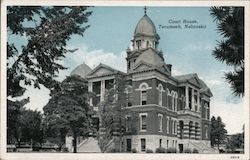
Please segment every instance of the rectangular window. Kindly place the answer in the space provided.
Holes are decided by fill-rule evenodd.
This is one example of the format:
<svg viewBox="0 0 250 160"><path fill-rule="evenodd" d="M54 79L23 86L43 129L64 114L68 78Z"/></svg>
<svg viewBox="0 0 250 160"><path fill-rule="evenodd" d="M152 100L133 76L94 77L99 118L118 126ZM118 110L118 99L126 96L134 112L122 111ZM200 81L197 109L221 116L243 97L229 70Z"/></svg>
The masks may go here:
<svg viewBox="0 0 250 160"><path fill-rule="evenodd" d="M162 114L158 114L158 125L159 123L158 130L160 132L162 132L162 123L163 115Z"/></svg>
<svg viewBox="0 0 250 160"><path fill-rule="evenodd" d="M131 152L132 145L131 144L131 139L126 139L126 145L127 149L126 147L127 152Z"/></svg>
<svg viewBox="0 0 250 160"><path fill-rule="evenodd" d="M136 43L138 49L142 48L141 47L141 40L137 40Z"/></svg>
<svg viewBox="0 0 250 160"><path fill-rule="evenodd" d="M172 109L172 99L171 95L168 95L168 108L171 109Z"/></svg>
<svg viewBox="0 0 250 160"><path fill-rule="evenodd" d="M146 139L141 139L141 151L145 151L146 149Z"/></svg>
<svg viewBox="0 0 250 160"><path fill-rule="evenodd" d="M145 131L147 128L146 117L148 116L144 115L141 115L141 131Z"/></svg>
<svg viewBox="0 0 250 160"><path fill-rule="evenodd" d="M159 147L162 147L162 139L160 139L159 142Z"/></svg>
<svg viewBox="0 0 250 160"><path fill-rule="evenodd" d="M174 134L175 128L175 121L174 120L170 120L172 121L172 134Z"/></svg>
<svg viewBox="0 0 250 160"><path fill-rule="evenodd" d="M159 105L162 106L162 91L159 91Z"/></svg>
<svg viewBox="0 0 250 160"><path fill-rule="evenodd" d="M169 133L169 127L170 129L169 125L170 121L169 123L169 118L167 116L166 121L166 123L167 127L166 125L167 133Z"/></svg>
<svg viewBox="0 0 250 160"><path fill-rule="evenodd" d="M146 105L147 103L147 91L141 91L141 103L142 105Z"/></svg>
<svg viewBox="0 0 250 160"><path fill-rule="evenodd" d="M193 89L189 88L189 93L188 91L189 98L189 102L188 100L189 106L190 111L192 108L192 102L191 104L192 100L192 90Z"/></svg>
<svg viewBox="0 0 250 160"><path fill-rule="evenodd" d="M127 116L126 119L126 131L131 131L132 125L132 120L131 116Z"/></svg>
<svg viewBox="0 0 250 160"><path fill-rule="evenodd" d="M169 145L169 140L167 140L167 149Z"/></svg>

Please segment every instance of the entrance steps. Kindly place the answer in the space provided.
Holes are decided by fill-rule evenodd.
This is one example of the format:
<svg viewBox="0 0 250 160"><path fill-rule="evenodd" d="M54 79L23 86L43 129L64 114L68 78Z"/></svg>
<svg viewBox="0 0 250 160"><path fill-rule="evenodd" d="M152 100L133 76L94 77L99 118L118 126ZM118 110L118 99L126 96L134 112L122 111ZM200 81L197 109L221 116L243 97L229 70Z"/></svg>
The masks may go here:
<svg viewBox="0 0 250 160"><path fill-rule="evenodd" d="M98 144L98 140L96 138L92 137L88 137L87 139L83 140L84 141L80 143L77 147L77 152L84 153L101 153L101 150Z"/></svg>
<svg viewBox="0 0 250 160"><path fill-rule="evenodd" d="M208 146L202 142L189 142L189 144L193 147L191 148L196 148L197 149L199 153L212 154L219 153L219 151L217 149L213 148L212 148L209 146Z"/></svg>

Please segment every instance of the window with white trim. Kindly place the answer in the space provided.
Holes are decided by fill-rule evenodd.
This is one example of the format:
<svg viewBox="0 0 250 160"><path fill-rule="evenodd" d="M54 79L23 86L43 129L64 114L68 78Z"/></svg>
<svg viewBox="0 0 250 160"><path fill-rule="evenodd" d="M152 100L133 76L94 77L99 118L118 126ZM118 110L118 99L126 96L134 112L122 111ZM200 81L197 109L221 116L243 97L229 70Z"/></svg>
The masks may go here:
<svg viewBox="0 0 250 160"><path fill-rule="evenodd" d="M158 123L159 127L158 125L158 131L161 132L162 132L162 125L163 115L162 114L158 114Z"/></svg>
<svg viewBox="0 0 250 160"><path fill-rule="evenodd" d="M172 110L175 110L175 96L173 90L171 93L172 104L171 108L172 106Z"/></svg>
<svg viewBox="0 0 250 160"><path fill-rule="evenodd" d="M144 151L146 151L146 140L147 139L143 138L141 140L141 149L142 153Z"/></svg>
<svg viewBox="0 0 250 160"><path fill-rule="evenodd" d="M177 111L178 99L178 94L179 93L175 92L175 109L173 110Z"/></svg>
<svg viewBox="0 0 250 160"><path fill-rule="evenodd" d="M147 129L147 113L141 113L139 114L140 118L140 131L146 131Z"/></svg>
<svg viewBox="0 0 250 160"><path fill-rule="evenodd" d="M148 91L144 90L142 91L141 92L141 105L146 105L147 103L147 92Z"/></svg>
<svg viewBox="0 0 250 160"><path fill-rule="evenodd" d="M125 116L126 120L126 130L127 132L131 131L132 125L132 119L131 115L127 115Z"/></svg>
<svg viewBox="0 0 250 160"><path fill-rule="evenodd" d="M142 83L141 85L140 83L139 89L141 92L141 100L140 104L142 105L146 105L147 103L147 90L150 89L150 88L147 83Z"/></svg>
<svg viewBox="0 0 250 160"><path fill-rule="evenodd" d="M162 96L163 88L162 84L160 84L158 85L159 99L159 105L162 106Z"/></svg>

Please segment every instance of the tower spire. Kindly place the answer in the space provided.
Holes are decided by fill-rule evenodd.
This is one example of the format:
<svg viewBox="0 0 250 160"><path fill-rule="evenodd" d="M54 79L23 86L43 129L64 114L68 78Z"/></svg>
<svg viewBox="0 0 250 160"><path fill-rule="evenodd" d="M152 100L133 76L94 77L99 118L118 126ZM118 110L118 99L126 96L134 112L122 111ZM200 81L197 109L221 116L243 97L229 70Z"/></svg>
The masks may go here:
<svg viewBox="0 0 250 160"><path fill-rule="evenodd" d="M145 5L144 9L144 13L146 16L147 12L147 7Z"/></svg>

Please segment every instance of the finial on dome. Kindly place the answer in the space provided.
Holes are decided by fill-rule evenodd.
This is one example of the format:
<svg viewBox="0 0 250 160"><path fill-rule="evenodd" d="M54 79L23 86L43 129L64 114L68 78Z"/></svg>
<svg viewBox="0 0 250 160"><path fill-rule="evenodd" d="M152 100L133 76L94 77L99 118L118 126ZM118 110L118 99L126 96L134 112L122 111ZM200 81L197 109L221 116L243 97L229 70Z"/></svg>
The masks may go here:
<svg viewBox="0 0 250 160"><path fill-rule="evenodd" d="M147 7L145 5L144 9L144 13L146 16L147 12Z"/></svg>

